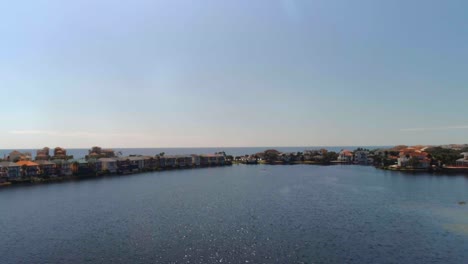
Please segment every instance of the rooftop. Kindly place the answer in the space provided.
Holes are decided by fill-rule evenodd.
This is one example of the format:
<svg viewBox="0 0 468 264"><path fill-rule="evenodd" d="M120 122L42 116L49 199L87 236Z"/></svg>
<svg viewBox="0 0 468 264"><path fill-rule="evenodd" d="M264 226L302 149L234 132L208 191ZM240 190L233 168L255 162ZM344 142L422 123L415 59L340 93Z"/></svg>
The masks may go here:
<svg viewBox="0 0 468 264"><path fill-rule="evenodd" d="M29 166L38 166L38 164L34 162L30 161L20 161L16 162L17 165L22 166L24 165Z"/></svg>
<svg viewBox="0 0 468 264"><path fill-rule="evenodd" d="M6 161L2 161L1 163L0 161L0 167L19 167L19 165L13 162Z"/></svg>

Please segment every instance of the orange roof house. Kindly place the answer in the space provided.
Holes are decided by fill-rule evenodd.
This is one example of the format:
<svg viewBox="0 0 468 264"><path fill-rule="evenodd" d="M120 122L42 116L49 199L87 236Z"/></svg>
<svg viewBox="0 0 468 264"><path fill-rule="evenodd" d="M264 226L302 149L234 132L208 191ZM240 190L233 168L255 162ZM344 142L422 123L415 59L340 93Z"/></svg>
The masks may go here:
<svg viewBox="0 0 468 264"><path fill-rule="evenodd" d="M25 165L29 167L34 166L38 166L40 165L36 163L31 161L26 161L26 160L24 161L19 161L15 163L20 166L21 166Z"/></svg>

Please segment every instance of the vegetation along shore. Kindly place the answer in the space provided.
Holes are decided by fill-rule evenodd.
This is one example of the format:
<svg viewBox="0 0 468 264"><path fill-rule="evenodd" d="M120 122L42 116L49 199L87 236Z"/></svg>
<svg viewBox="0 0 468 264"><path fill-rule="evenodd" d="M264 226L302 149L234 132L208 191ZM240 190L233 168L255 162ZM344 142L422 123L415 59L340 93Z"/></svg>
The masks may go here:
<svg viewBox="0 0 468 264"><path fill-rule="evenodd" d="M286 153L273 149L268 149L262 152L235 157L224 152L209 154L167 155L163 152L153 156L134 154L136 155L123 156L111 149L103 149L99 147L92 147L85 157L77 159L67 154L65 149L58 147L52 151L46 147L37 151L34 160L31 153L25 152L13 151L0 160L0 186L7 186L16 184L52 182L109 175L122 175L153 171L222 166L237 164L253 165L257 164L284 165L304 164L313 165L361 165L374 166L379 169L413 172L468 172L468 144L463 145L427 146L407 146L401 145L384 149L373 149L359 148L352 150L344 149L338 152L329 151L325 149L311 149L300 152L292 152Z"/></svg>

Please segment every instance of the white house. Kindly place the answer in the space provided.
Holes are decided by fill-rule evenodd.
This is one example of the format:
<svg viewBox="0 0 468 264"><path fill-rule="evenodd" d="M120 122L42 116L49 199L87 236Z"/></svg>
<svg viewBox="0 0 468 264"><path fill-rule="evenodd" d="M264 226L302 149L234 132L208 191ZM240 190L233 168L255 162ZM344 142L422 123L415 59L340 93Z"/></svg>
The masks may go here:
<svg viewBox="0 0 468 264"><path fill-rule="evenodd" d="M353 160L353 153L351 151L347 150L342 150L339 154L337 160L341 162L352 162Z"/></svg>
<svg viewBox="0 0 468 264"><path fill-rule="evenodd" d="M468 167L468 152L465 152L460 154L463 155L463 158L459 159L456 161L456 165L462 167Z"/></svg>
<svg viewBox="0 0 468 264"><path fill-rule="evenodd" d="M416 159L418 162L417 168L421 169L430 167L430 160L427 153L413 148L405 148L407 149L402 149L399 154L398 162L398 166L400 167L404 167L411 166L410 162L412 158L413 159Z"/></svg>

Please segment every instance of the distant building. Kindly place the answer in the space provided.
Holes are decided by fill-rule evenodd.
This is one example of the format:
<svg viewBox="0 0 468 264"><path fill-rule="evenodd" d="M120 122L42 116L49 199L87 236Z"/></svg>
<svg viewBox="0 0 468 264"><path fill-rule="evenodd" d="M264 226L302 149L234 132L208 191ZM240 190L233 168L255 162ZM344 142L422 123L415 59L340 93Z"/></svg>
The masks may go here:
<svg viewBox="0 0 468 264"><path fill-rule="evenodd" d="M359 164L367 165L368 164L373 162L370 160L369 159L369 151L363 150L359 150L354 152L354 163Z"/></svg>
<svg viewBox="0 0 468 264"><path fill-rule="evenodd" d="M42 148L44 149L37 150L36 155L36 160L50 160L51 156L50 158L50 149L47 147Z"/></svg>
<svg viewBox="0 0 468 264"><path fill-rule="evenodd" d="M51 161L57 166L55 166L56 170L56 174L60 176L71 176L72 174L72 163L67 160L61 159L56 159Z"/></svg>
<svg viewBox="0 0 468 264"><path fill-rule="evenodd" d="M85 157L88 159L89 158L93 158L97 159L102 158L112 158L116 156L114 150L110 149L103 149L99 147L95 146L88 151L89 154Z"/></svg>
<svg viewBox="0 0 468 264"><path fill-rule="evenodd" d="M31 153L27 152L25 152L23 153L16 150L10 152L7 158L8 160L12 162L23 161L27 161L32 159L32 157Z"/></svg>
<svg viewBox="0 0 468 264"><path fill-rule="evenodd" d="M133 171L140 171L144 169L145 167L145 158L142 156L128 156L130 157L125 157L130 163L130 165Z"/></svg>
<svg viewBox="0 0 468 264"><path fill-rule="evenodd" d="M117 161L117 169L119 173L121 173L125 174L129 173L133 171L133 169L130 164L130 160L126 157L120 157L116 159Z"/></svg>
<svg viewBox="0 0 468 264"><path fill-rule="evenodd" d="M191 155L192 157L192 165L195 166L200 166L200 156L198 155Z"/></svg>
<svg viewBox="0 0 468 264"><path fill-rule="evenodd" d="M174 156L167 156L163 157L165 158L165 167L167 168L171 168L176 167L176 157Z"/></svg>
<svg viewBox="0 0 468 264"><path fill-rule="evenodd" d="M67 155L67 151L63 148L59 147L56 147L54 150L54 154L52 158L50 159L62 160L60 159L65 160L69 158Z"/></svg>
<svg viewBox="0 0 468 264"><path fill-rule="evenodd" d="M90 158L86 161L88 161L88 165L93 174L95 174L103 171L102 166L102 162L98 159L94 158Z"/></svg>
<svg viewBox="0 0 468 264"><path fill-rule="evenodd" d="M117 160L112 158L100 158L99 161L101 164L101 170L103 171L107 171L111 173L116 173L118 168L117 164Z"/></svg>
<svg viewBox="0 0 468 264"><path fill-rule="evenodd" d="M456 165L460 167L468 167L468 152L465 152L460 154L464 157L460 159L459 158L456 162Z"/></svg>
<svg viewBox="0 0 468 264"><path fill-rule="evenodd" d="M211 166L224 165L225 163L225 159L224 155L220 154L206 154L198 156L200 157L200 165L203 166Z"/></svg>
<svg viewBox="0 0 468 264"><path fill-rule="evenodd" d="M339 162L350 163L353 161L353 153L351 151L347 150L341 150L339 154L337 159Z"/></svg>
<svg viewBox="0 0 468 264"><path fill-rule="evenodd" d="M39 166L39 170L40 168L39 174L46 176L49 176L56 175L56 169L55 171L56 165L56 164L47 160L36 160L35 163L37 163Z"/></svg>
<svg viewBox="0 0 468 264"><path fill-rule="evenodd" d="M14 179L12 180L18 179L21 177L20 170L20 166L13 162L5 161L1 162L0 163L0 175L9 179Z"/></svg>
<svg viewBox="0 0 468 264"><path fill-rule="evenodd" d="M166 166L166 158L163 156L159 156L157 157L158 161L158 168L165 168Z"/></svg>
<svg viewBox="0 0 468 264"><path fill-rule="evenodd" d="M157 168L158 166L158 162L157 158L149 156L142 156L144 163L144 169L147 170L153 170Z"/></svg>
<svg viewBox="0 0 468 264"><path fill-rule="evenodd" d="M40 170L39 166L37 163L30 161L27 160L17 161L16 163L21 169L22 176L27 177L34 177L38 175Z"/></svg>
<svg viewBox="0 0 468 264"><path fill-rule="evenodd" d="M411 167L421 169L429 168L430 166L430 160L428 157L428 153L424 152L417 148L409 147L408 148L402 149L400 151L398 160L398 166L401 167Z"/></svg>

